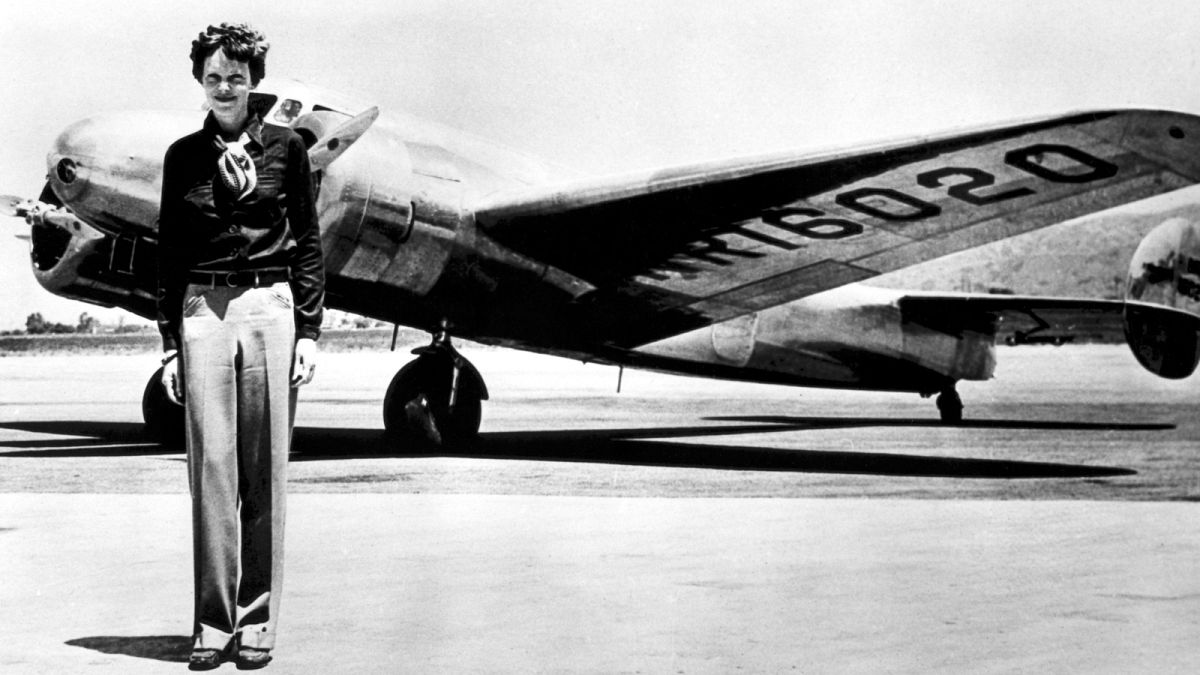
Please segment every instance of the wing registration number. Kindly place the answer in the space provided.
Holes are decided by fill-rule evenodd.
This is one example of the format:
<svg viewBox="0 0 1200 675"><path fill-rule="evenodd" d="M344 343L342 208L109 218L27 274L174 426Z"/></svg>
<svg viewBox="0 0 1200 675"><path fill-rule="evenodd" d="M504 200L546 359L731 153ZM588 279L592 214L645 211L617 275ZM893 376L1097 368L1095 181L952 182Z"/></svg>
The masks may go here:
<svg viewBox="0 0 1200 675"><path fill-rule="evenodd" d="M811 206L784 206L769 208L761 212L758 219L737 223L721 234L735 234L784 250L796 250L806 245L747 227L760 224L809 240L835 240L853 237L864 232L866 226L854 220L831 215ZM1008 151L1004 156L1005 164L1029 175L1054 184L1083 184L1114 177L1119 170L1116 165L1076 147L1062 144L1038 143ZM986 206L1036 194L1036 189L1023 186L997 190L995 175L978 167L946 166L916 174L915 181L921 187L931 189L944 188L948 197L972 206ZM877 187L858 187L835 194L834 202L845 209L889 223L907 223L938 217L942 212L942 206L896 189ZM733 264L731 258L762 258L764 253L735 248L716 236L699 241L693 241L673 259L666 261L647 273L650 278L666 279L673 273L693 273L701 271L678 257L688 258L724 266Z"/></svg>
<svg viewBox="0 0 1200 675"><path fill-rule="evenodd" d="M1008 151L1004 158L1006 164L1031 175L1055 183L1078 184L1111 178L1117 174L1118 166L1077 148L1060 144L1036 144ZM943 211L940 206L901 191L888 188L860 187L837 194L833 201L847 209L888 222L911 222L936 217ZM994 175L981 169L969 167L942 167L916 175L917 184L926 188L946 187L947 196L973 206L983 206L1036 194L1035 190L1026 186L1000 191L987 191L997 182ZM865 226L851 220L828 217L820 210L807 207L785 207L766 209L760 216L763 223L809 239L841 239L861 233Z"/></svg>

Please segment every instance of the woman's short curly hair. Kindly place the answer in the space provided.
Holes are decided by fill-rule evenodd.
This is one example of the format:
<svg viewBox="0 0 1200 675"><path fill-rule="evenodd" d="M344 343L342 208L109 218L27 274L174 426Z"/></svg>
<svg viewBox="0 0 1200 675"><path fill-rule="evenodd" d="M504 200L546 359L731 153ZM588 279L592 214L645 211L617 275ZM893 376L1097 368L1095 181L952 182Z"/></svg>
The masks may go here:
<svg viewBox="0 0 1200 675"><path fill-rule="evenodd" d="M196 80L202 82L202 73L204 61L220 47L228 58L248 63L250 72L252 85L256 85L265 76L265 57L270 45L266 42L264 34L247 24L222 23L218 26L210 26L193 41L190 54L193 75Z"/></svg>

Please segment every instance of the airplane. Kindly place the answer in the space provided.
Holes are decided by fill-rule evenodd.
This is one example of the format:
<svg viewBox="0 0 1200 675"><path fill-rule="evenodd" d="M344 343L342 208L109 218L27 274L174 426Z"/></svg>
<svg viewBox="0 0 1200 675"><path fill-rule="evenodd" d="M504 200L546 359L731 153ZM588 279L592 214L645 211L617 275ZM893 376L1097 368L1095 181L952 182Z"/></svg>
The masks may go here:
<svg viewBox="0 0 1200 675"><path fill-rule="evenodd" d="M784 153L597 177L581 176L479 138L298 81L267 78L250 96L265 122L294 128L310 146L327 274L327 306L430 332L432 338L394 377L383 398L384 428L399 437L437 445L467 444L477 435L488 390L479 371L453 348L452 337L598 363L705 377L810 387L909 392L930 398L947 424L963 420L956 382L992 378L1001 332L1011 344L1067 341L1078 331L1124 339L1143 368L1166 378L1186 378L1200 361L1200 228L1186 217L1168 217L1147 234L1132 256L1124 298L1118 300L893 290L859 283L875 276L1200 183L1200 116L1145 109L1076 112L833 151ZM196 110L105 113L72 124L59 135L47 157L47 185L36 200L5 197L3 211L30 221L31 263L39 284L60 296L155 316L156 222L164 151L171 142L200 126ZM182 437L183 409L168 401L154 373L142 394L146 428L163 439Z"/></svg>

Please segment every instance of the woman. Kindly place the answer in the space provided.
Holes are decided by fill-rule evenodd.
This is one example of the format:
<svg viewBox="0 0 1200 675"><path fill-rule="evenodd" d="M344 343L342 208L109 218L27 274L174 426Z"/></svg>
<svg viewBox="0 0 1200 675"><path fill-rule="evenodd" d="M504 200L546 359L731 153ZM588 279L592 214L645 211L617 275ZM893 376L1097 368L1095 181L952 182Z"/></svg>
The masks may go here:
<svg viewBox="0 0 1200 675"><path fill-rule="evenodd" d="M188 667L199 670L214 668L235 648L239 668L259 668L270 662L280 601L286 466L298 387L312 380L322 314L324 273L307 153L301 138L288 128L264 124L249 105L249 95L264 75L267 45L262 34L245 24L209 26L192 45L193 76L202 84L211 110L202 129L175 142L166 153L159 220L159 283L158 320L164 343L163 385L171 399L185 404L189 476L193 507L195 593L194 644Z"/></svg>

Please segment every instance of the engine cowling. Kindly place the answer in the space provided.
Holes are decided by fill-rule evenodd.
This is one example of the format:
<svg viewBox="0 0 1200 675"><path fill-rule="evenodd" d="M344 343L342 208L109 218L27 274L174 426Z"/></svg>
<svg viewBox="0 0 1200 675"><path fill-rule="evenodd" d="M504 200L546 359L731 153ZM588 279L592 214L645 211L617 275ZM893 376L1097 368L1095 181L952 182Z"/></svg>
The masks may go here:
<svg viewBox="0 0 1200 675"><path fill-rule="evenodd" d="M423 297L438 282L454 248L461 219L460 197L461 185L450 161L431 162L421 153L437 155L434 149L407 142L383 124L367 129L362 138L323 173L317 207L322 225L327 272L333 279L381 285L415 297Z"/></svg>
<svg viewBox="0 0 1200 675"><path fill-rule="evenodd" d="M1126 290L1125 333L1127 342L1140 364L1148 370L1165 378L1180 379L1190 376L1200 362L1200 225L1181 217L1168 220L1151 230L1138 246L1131 260Z"/></svg>
<svg viewBox="0 0 1200 675"><path fill-rule="evenodd" d="M35 278L44 288L58 295L106 307L118 306L146 318L155 317L155 245L153 241L138 235L117 237L93 227L65 208L54 208L45 213L33 224L30 234L32 266Z"/></svg>

